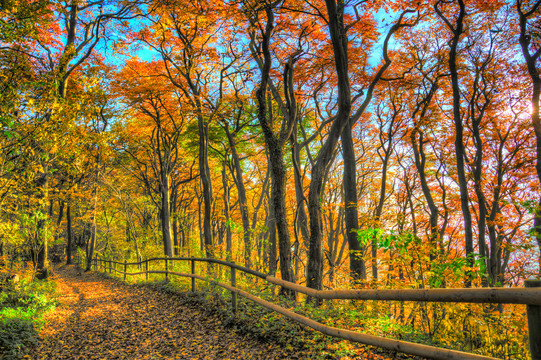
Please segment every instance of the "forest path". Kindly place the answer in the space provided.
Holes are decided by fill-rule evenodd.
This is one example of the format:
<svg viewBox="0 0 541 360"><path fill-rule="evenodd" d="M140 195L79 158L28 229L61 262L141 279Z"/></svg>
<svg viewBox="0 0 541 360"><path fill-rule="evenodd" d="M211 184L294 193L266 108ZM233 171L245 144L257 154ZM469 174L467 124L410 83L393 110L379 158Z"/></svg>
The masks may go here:
<svg viewBox="0 0 541 360"><path fill-rule="evenodd" d="M56 270L55 277L58 287L60 305L46 317L46 323L40 334L41 339L31 356L34 359L211 359L304 359L304 355L289 352L272 343L272 339L265 343L243 336L223 326L218 318L213 318L194 306L179 302L174 296L156 291L144 286L130 286L104 277L92 272L78 274L74 266L63 266Z"/></svg>

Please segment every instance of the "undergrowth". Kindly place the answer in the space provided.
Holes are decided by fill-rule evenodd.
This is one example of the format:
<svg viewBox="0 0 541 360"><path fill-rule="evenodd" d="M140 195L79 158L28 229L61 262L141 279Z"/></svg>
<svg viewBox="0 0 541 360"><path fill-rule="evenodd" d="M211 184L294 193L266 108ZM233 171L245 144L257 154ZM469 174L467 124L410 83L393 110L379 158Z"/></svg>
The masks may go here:
<svg viewBox="0 0 541 360"><path fill-rule="evenodd" d="M30 277L24 277L19 283L6 285L2 289L0 296L0 358L7 360L21 359L28 351L30 347L36 345L38 340L38 331L43 324L43 315L48 311L54 308L56 304L56 287L54 281L40 280L31 280Z"/></svg>
<svg viewBox="0 0 541 360"><path fill-rule="evenodd" d="M329 326L379 336L506 359L520 360L528 359L527 328L523 305L505 305L497 307L479 304L425 303L390 301L385 302L340 300L325 301L318 307L305 303L304 298L299 298L297 302L288 301L276 295L278 288L261 281L257 282L250 276L237 276L237 287L266 300ZM310 354L310 359L336 359L365 358L366 346L321 334L240 297L237 314L231 312L230 292L215 285L198 281L196 294L191 293L188 280L171 276L169 281L163 281L163 274L150 276L149 281L138 280L143 284L178 295L180 301L188 302L209 313L219 316L223 323L237 332L265 340L271 339L285 349L298 350ZM368 347L371 352L380 354L382 358L410 359L415 357L395 353L372 347ZM217 278L223 283L229 283L229 271L218 270ZM185 265L181 272L191 272Z"/></svg>

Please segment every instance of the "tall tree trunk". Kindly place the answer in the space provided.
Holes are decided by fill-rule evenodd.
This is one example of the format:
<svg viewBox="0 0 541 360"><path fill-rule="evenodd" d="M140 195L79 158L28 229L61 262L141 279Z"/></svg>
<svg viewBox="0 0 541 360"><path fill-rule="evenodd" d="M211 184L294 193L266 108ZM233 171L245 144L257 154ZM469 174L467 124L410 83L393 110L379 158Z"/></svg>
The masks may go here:
<svg viewBox="0 0 541 360"><path fill-rule="evenodd" d="M286 193L286 189L285 185L286 181L285 167L283 161L283 154L280 147L271 149L272 145L269 148L269 157L271 165L271 198L273 202L274 214L276 224L276 228L278 236L278 244L281 278L288 281L294 281L294 277L291 265L291 244L285 203ZM289 294L292 292L281 289L283 294Z"/></svg>
<svg viewBox="0 0 541 360"><path fill-rule="evenodd" d="M39 273L38 276L44 278L48 276L48 223L50 216L47 206L47 202L49 190L49 179L48 166L46 163L42 163L43 171L40 175L37 181L39 192L37 197L43 202L43 205L39 206L39 211L42 216L37 223L37 235L36 240L38 247L37 261L35 265L36 269Z"/></svg>
<svg viewBox="0 0 541 360"><path fill-rule="evenodd" d="M269 263L269 272L273 277L276 273L277 269L277 247L276 228L276 224L274 212L274 208L272 198L272 192L269 198L268 210L267 225L269 231L268 243L269 251L268 261Z"/></svg>
<svg viewBox="0 0 541 360"><path fill-rule="evenodd" d="M93 204L91 222L91 230L90 228L91 234L90 241L88 242L87 251L86 266L85 271L90 271L95 249L96 241L96 217L98 201L98 183L99 169L100 157L98 153L96 165L95 183L93 193Z"/></svg>
<svg viewBox="0 0 541 360"><path fill-rule="evenodd" d="M230 208L230 193L228 184L227 180L226 167L226 160L224 160L222 168L222 176L223 192L224 212L226 231L226 261L232 261L232 236L231 231Z"/></svg>
<svg viewBox="0 0 541 360"><path fill-rule="evenodd" d="M472 126L475 149L474 165L473 167L474 187L477 198L478 206L478 216L477 220L478 224L478 241L479 253L483 262L487 265L483 275L485 275L490 266L485 259L490 258L488 252L486 242L486 221L488 214L486 198L485 197L482 186L483 152L483 143L480 132L480 122L481 118L476 119L474 115L474 109L473 98L470 112L472 119ZM483 286L489 286L487 279L483 276L482 283ZM495 286L495 282L491 279L491 286ZM477 82L473 87L477 89Z"/></svg>
<svg viewBox="0 0 541 360"><path fill-rule="evenodd" d="M430 235L429 242L431 247L429 251L430 253L430 259L432 262L435 258L438 237L439 237L438 221L439 217L439 211L435 203L426 178L425 168L426 158L424 150L424 140L423 133L418 130L414 130L411 134L411 141L414 153L415 164L421 184L421 188L429 209L430 215L429 221L430 231ZM417 140L417 135L419 136L419 140Z"/></svg>
<svg viewBox="0 0 541 360"><path fill-rule="evenodd" d="M536 139L536 170L539 183L541 183L541 131L540 108L541 82L538 67L538 61L541 54L539 47L537 49L533 48L533 56L530 52L530 46L533 36L527 33L528 17L538 16L541 4L540 0L535 1L530 10L523 11L522 6L523 0L517 0L516 2L520 23L520 32L519 41L525 61L527 65L529 75L532 81L533 88L532 95L532 112L531 117ZM538 204L535 212L533 232L539 247L539 260L538 258L539 273L541 276L541 193Z"/></svg>
<svg viewBox="0 0 541 360"><path fill-rule="evenodd" d="M500 203L501 201L501 194L504 174L505 158L504 152L505 146L505 136L501 141L498 148L498 160L496 169L497 173L497 182L495 187L494 185L492 207L489 215L487 224L490 243L488 259L488 264L487 269L489 276L490 282L489 286L503 286L504 282L504 274L507 263L505 259L502 265L502 251L501 236L498 236L497 229L496 230L497 223L496 219L501 213Z"/></svg>
<svg viewBox="0 0 541 360"><path fill-rule="evenodd" d="M203 253L205 250L204 244L203 227L203 223L201 214L202 212L202 197L198 194L197 193L198 207L198 223L200 250Z"/></svg>
<svg viewBox="0 0 541 360"><path fill-rule="evenodd" d="M198 118L199 144L199 160L200 176L202 185L204 205L203 230L204 244L206 256L210 258L214 257L213 248L212 217L212 186L209 166L208 161L208 124L204 121L203 116L199 113Z"/></svg>
<svg viewBox="0 0 541 360"><path fill-rule="evenodd" d="M295 192L296 198L297 226L300 230L304 244L309 244L309 236L308 219L305 208L305 203L306 199L304 193L303 179L302 177L300 165L300 151L301 147L297 140L297 128L295 125L294 127L291 138L292 162L293 160L294 172Z"/></svg>
<svg viewBox="0 0 541 360"><path fill-rule="evenodd" d="M300 151L301 147L297 140L297 126L295 123L290 140L291 141L292 163L293 161L296 203L295 226L295 242L293 247L294 269L294 274L297 279L298 277L300 255L301 249L309 244L309 239L308 218L305 209L305 201L306 199L304 195L303 179L300 166ZM302 243L299 239L298 232L300 228L301 238L302 236Z"/></svg>
<svg viewBox="0 0 541 360"><path fill-rule="evenodd" d="M348 57L347 53L348 41L347 34L344 24L344 3L340 1L338 6L335 0L325 0L329 19L328 25L333 47L335 64L338 80L338 112L329 132L328 138L320 149L312 170L312 178L308 195L310 223L310 239L307 272L307 286L316 289L322 289L323 273L322 232L321 199L326 171L331 161L334 150L341 134L349 119L351 108L351 90L348 72Z"/></svg>
<svg viewBox="0 0 541 360"><path fill-rule="evenodd" d="M465 174L465 166L464 162L465 150L463 136L463 123L461 113L461 95L458 76L457 63L457 54L458 46L463 30L463 22L466 15L464 0L458 0L459 8L459 12L454 25L442 14L438 7L441 1L438 1L435 5L435 9L439 17L443 19L453 34L451 41L448 61L450 70L453 98L453 118L455 129L455 152L457 164L457 173L460 193L461 207L464 221L465 250L468 267L473 268L475 261L473 249L473 242L472 219L471 212L469 206L469 198L467 182ZM471 287L472 283L472 275L468 274L465 283L465 287Z"/></svg>
<svg viewBox="0 0 541 360"><path fill-rule="evenodd" d="M72 200L68 199L67 204L66 214L67 222L67 240L66 255L67 259L66 260L66 264L68 265L72 264L72 258L73 236L72 222L71 209L71 201Z"/></svg>
<svg viewBox="0 0 541 360"><path fill-rule="evenodd" d="M171 233L171 222L170 205L170 201L169 176L166 174L162 174L161 189L161 218L162 236L164 248L164 255L168 257L173 257L173 247Z"/></svg>
<svg viewBox="0 0 541 360"><path fill-rule="evenodd" d="M388 167L390 157L392 150L392 129L393 123L391 123L388 136L389 143L388 144L388 148L383 150L385 154L382 160L382 175L380 187L380 191L378 203L375 210L375 220L376 226L379 226L380 221L386 196L386 186ZM371 248L372 258L372 281L377 282L378 278L377 255L378 246L377 241L377 237L375 234L372 238Z"/></svg>
<svg viewBox="0 0 541 360"><path fill-rule="evenodd" d="M294 282L294 275L291 266L291 249L290 236L287 222L287 218L285 202L286 195L285 186L286 175L285 168L283 161L283 153L281 139L276 138L270 125L267 118L267 100L266 96L268 83L270 75L271 60L269 46L271 33L272 33L274 18L273 10L271 6L265 8L267 19L261 47L264 57L264 62L261 71L261 82L256 92L256 96L258 104L258 119L263 131L268 151L269 164L271 169L271 206L273 207L278 237L278 243L280 263L280 270L282 279L287 281ZM281 287L280 293L291 297L295 297L295 292Z"/></svg>
<svg viewBox="0 0 541 360"><path fill-rule="evenodd" d="M178 186L176 187L174 186L171 194L170 201L172 227L173 245L173 253L175 257L180 255L179 227L178 202Z"/></svg>
<svg viewBox="0 0 541 360"><path fill-rule="evenodd" d="M367 280L366 266L363 258L365 250L358 238L357 230L359 229L358 220L358 205L356 179L356 158L353 145L352 130L352 121L350 120L345 127L341 135L342 153L344 165L343 179L346 234L349 247L350 267L350 276L354 282Z"/></svg>
<svg viewBox="0 0 541 360"><path fill-rule="evenodd" d="M338 111L329 131L327 139L318 152L311 174L312 180L309 188L308 203L310 222L310 238L307 271L307 286L316 289L322 289L323 269L322 240L321 200L325 177L330 164L338 141L345 127L350 120L351 106L351 89L348 72L348 42L347 33L344 23L344 5L343 1L327 0L325 1L329 19L328 26L331 38L338 81ZM352 118L352 126L362 115L371 101L374 89L391 62L387 54L388 43L392 34L402 27L413 25L400 23L405 14L413 11L406 10L401 15L397 23L391 27L384 42L383 51L384 63L379 69L367 90L365 99Z"/></svg>
<svg viewBox="0 0 541 360"><path fill-rule="evenodd" d="M244 184L242 168L240 162L240 158L238 154L233 136L229 130L228 126L224 126L232 154L235 172L235 183L237 188L239 204L243 226L243 235L245 250L244 262L246 267L250 268L251 266L252 239L247 200L246 192Z"/></svg>
<svg viewBox="0 0 541 360"><path fill-rule="evenodd" d="M429 208L430 215L429 220L430 231L429 244L430 242L429 257L431 262L436 259L438 239L440 241L440 229L438 228L439 214L439 210L435 202L427 180L425 169L426 161L426 157L424 149L424 145L425 141L423 132L419 129L419 125L425 117L427 111L432 102L433 97L439 86L437 80L432 82L432 84L427 94L422 97L421 101L417 103L414 111L412 117L415 126L410 136L410 139L414 154L414 161L419 177L423 194ZM411 193L408 197L413 217L414 216L413 207L411 204ZM415 118L417 113L419 113L419 122L415 125ZM409 194L409 185L407 185Z"/></svg>

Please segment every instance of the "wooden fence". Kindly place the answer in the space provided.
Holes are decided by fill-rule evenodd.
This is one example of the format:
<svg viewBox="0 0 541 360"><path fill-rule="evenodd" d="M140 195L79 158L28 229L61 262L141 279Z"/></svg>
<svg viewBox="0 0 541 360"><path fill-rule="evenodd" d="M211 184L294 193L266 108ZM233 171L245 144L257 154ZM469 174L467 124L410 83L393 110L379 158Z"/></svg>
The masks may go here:
<svg viewBox="0 0 541 360"><path fill-rule="evenodd" d="M327 326L236 288L236 270L256 276L272 284L319 299L347 299L360 300L444 302L467 303L525 304L527 307L531 360L541 360L541 280L527 280L525 288L471 288L449 289L429 289L375 290L371 289L361 290L316 290L276 278L257 271L224 261L215 259L182 257L171 258L165 257L147 259L140 262L124 263L96 257L93 266L96 271L121 273L125 281L127 276L144 275L148 281L148 274L164 274L166 279L171 275L191 278L192 292L195 292L195 279L209 282L231 291L233 312L237 310L237 294L258 304L327 335L408 354L443 360L458 359L468 360L495 359L495 358L398 340L375 336ZM203 262L223 265L231 268L231 283L227 284L204 277L195 273L195 262ZM169 270L170 261L191 261L191 273L181 273ZM149 269L150 262L163 264L162 270ZM140 272L128 272L128 266L138 265ZM117 265L123 267L123 271L117 269Z"/></svg>

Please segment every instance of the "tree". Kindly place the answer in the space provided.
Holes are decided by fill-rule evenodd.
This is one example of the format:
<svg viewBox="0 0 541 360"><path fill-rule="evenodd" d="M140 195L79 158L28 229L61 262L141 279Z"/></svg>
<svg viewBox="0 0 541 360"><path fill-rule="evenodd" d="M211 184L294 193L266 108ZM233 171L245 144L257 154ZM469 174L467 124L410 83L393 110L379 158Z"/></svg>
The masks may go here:
<svg viewBox="0 0 541 360"><path fill-rule="evenodd" d="M541 55L541 46L539 46L539 34L536 26L539 21L541 1L530 1L516 0L516 7L519 17L519 25L520 27L519 40L523 56L527 66L527 70L532 82L533 87L532 92L532 111L531 118L536 140L536 170L539 181L541 184L541 123L539 105L540 107L541 85L541 78L539 74L539 59ZM540 250L539 267L541 274L541 195L538 205L538 207L535 211L533 233L537 241Z"/></svg>
<svg viewBox="0 0 541 360"><path fill-rule="evenodd" d="M160 198L159 206L164 250L164 255L170 257L174 255L173 246L171 210L172 206L171 198L175 188L194 179L190 171L184 179L174 178L174 173L179 171L182 164L186 165L188 161L179 159L179 149L180 137L184 134L188 122L187 115L182 112L182 107L176 107L182 103L182 97L170 84L164 85L150 79L159 79L164 72L159 63L154 63L143 67L143 63L131 62L129 68L119 75L119 82L117 86L122 94L126 99L130 108L135 109L135 114L138 123L133 126L145 125L149 132L143 135L146 142L139 151L129 151L141 168L141 175L145 177L150 190L154 192L154 187L151 183L151 178L155 182ZM146 173L150 167L150 174Z"/></svg>
<svg viewBox="0 0 541 360"><path fill-rule="evenodd" d="M337 103L338 111L329 131L328 136L318 153L311 174L312 178L308 195L310 222L310 243L307 270L307 286L317 289L322 289L322 272L323 268L321 242L322 236L320 198L323 191L323 182L326 171L331 161L333 151L341 134L349 121L355 122L363 114L371 100L374 89L380 80L383 74L390 65L391 61L387 54L388 43L392 35L402 27L409 27L414 25L401 22L406 15L415 11L406 10L401 14L396 24L392 26L386 36L383 47L384 62L380 67L367 88L364 100L355 113L351 116L352 101L348 70L348 44L347 31L348 27L344 21L345 8L343 3L327 0L326 5L328 16L328 25L332 43L338 84L338 98ZM348 231L348 238L352 237ZM355 243L359 240L355 238Z"/></svg>
<svg viewBox="0 0 541 360"><path fill-rule="evenodd" d="M294 282L294 277L291 265L291 247L285 204L285 182L286 178L283 153L283 147L291 135L296 118L296 113L290 113L280 128L279 134L275 134L273 130L272 118L269 117L267 105L267 89L270 77L271 64L270 41L274 26L274 9L278 2L264 4L259 8L248 9L251 26L255 27L259 22L260 13L264 11L266 18L264 27L261 26L260 35L261 39L260 50L263 55L263 59L260 63L261 80L256 92L256 96L258 107L258 119L264 135L268 153L271 178L271 202L277 231L280 261L280 272L283 280ZM294 296L294 292L283 288L280 292L289 296ZM254 51L255 34L251 40L252 54ZM289 99L291 89L286 91L289 101L294 101L294 97ZM293 76L287 70L287 76ZM286 83L291 84L292 80Z"/></svg>

